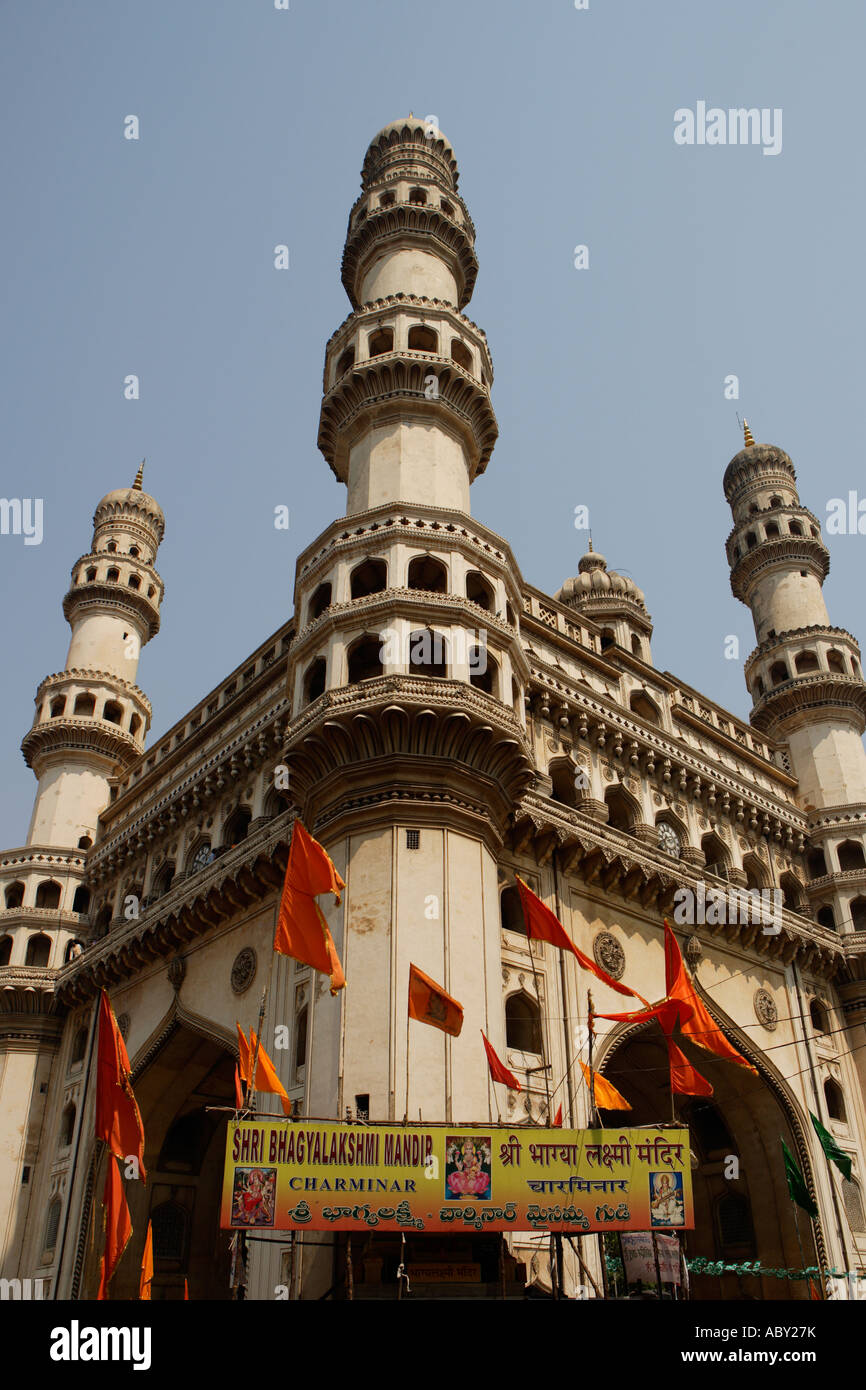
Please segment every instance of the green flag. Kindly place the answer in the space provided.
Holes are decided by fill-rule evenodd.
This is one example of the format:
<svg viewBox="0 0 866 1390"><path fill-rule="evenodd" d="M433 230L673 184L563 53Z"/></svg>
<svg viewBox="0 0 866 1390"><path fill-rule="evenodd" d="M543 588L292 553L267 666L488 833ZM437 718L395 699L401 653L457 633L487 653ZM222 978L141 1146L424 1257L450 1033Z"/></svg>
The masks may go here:
<svg viewBox="0 0 866 1390"><path fill-rule="evenodd" d="M814 1128L828 1161L835 1163L846 1179L851 1181L852 1159L840 1147L834 1138L823 1126L817 1117L810 1111L810 1117Z"/></svg>
<svg viewBox="0 0 866 1390"><path fill-rule="evenodd" d="M788 1188L791 1199L803 1209L812 1217L817 1217L818 1213L817 1207L810 1196L804 1179L794 1159L783 1138L781 1140Z"/></svg>

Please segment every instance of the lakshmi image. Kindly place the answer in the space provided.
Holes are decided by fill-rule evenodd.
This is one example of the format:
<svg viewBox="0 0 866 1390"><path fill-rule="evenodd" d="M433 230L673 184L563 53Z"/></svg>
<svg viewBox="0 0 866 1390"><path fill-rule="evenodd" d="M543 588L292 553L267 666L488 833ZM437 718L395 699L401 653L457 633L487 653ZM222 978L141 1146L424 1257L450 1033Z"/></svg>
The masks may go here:
<svg viewBox="0 0 866 1390"><path fill-rule="evenodd" d="M487 1200L490 1196L490 1145L488 1140L467 1137L448 1139L446 1145L446 1198L455 1199Z"/></svg>
<svg viewBox="0 0 866 1390"><path fill-rule="evenodd" d="M682 1187L682 1174L658 1173L650 1173L650 1202L652 1226L682 1226L684 1222L684 1201Z"/></svg>

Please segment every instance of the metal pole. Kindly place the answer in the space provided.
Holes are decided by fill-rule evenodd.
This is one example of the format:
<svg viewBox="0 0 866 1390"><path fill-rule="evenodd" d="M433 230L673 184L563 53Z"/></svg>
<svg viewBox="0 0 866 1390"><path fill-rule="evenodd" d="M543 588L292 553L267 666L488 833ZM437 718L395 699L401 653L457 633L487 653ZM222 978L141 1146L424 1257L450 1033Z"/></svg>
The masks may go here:
<svg viewBox="0 0 866 1390"><path fill-rule="evenodd" d="M98 991L90 1023L90 1034L88 1046L88 1059L77 1119L77 1129L73 1156L70 1172L69 1187L56 1277L52 1297L56 1302L61 1279L64 1255L70 1218L85 1111L87 1106L91 1070L97 1032L97 1025L101 996Z"/></svg>
<svg viewBox="0 0 866 1390"><path fill-rule="evenodd" d="M564 952L559 952L560 984L563 1008L563 1020L566 1067L566 1083L570 1122L573 1127L576 1123L575 1099L573 1089L571 1045L567 1001L567 982ZM552 860L554 883L554 892L558 921L562 922L562 914L559 890L557 848L553 848Z"/></svg>

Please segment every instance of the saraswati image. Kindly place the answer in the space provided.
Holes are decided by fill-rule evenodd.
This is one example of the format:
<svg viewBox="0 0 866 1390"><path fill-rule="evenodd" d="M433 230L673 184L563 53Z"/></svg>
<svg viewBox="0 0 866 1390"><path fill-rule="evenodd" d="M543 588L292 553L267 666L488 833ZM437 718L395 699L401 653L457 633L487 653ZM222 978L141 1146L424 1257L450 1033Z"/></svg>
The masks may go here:
<svg viewBox="0 0 866 1390"><path fill-rule="evenodd" d="M649 1176L650 1180L650 1213L652 1226L684 1226L685 1214L683 1187L683 1177L682 1173L651 1172Z"/></svg>
<svg viewBox="0 0 866 1390"><path fill-rule="evenodd" d="M486 1137L460 1137L446 1138L445 1200L489 1200L491 1196L491 1140Z"/></svg>

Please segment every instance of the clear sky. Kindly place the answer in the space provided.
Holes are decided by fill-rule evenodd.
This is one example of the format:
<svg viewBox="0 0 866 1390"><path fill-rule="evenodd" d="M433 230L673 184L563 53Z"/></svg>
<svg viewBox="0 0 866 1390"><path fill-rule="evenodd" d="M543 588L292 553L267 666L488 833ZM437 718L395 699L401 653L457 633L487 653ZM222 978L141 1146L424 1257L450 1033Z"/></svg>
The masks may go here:
<svg viewBox="0 0 866 1390"><path fill-rule="evenodd" d="M130 484L140 459L168 521L157 564L166 584L161 633L143 652L138 680L154 704L153 738L165 730L291 614L295 556L345 507L345 493L315 448L325 342L350 309L338 276L343 239L365 148L381 126L409 112L436 115L458 154L461 190L476 224L480 275L467 314L486 330L493 355L500 438L486 473L472 488L473 513L511 542L525 579L551 593L575 572L587 538L572 525L576 505L589 505L595 546L644 589L655 624L654 661L744 717L750 708L740 662L724 659L725 636L738 634L742 659L754 645L750 613L731 597L723 543L732 523L720 486L725 465L742 444L735 412L795 459L802 499L824 522L831 497L866 496L861 399L864 373L862 79L866 49L866 10L857 0L593 1L581 12L571 0L295 0L282 12L269 0L89 0L76 6L9 0L0 11L0 65L3 455L0 496L44 499L43 543L0 535L3 677L0 687L0 846L24 843L36 783L18 750L41 678L62 668L70 635L60 607L73 563L89 549L92 512L105 491ZM782 148L675 144L674 112L698 104L782 109ZM863 535L829 536L833 569L825 588L832 621L862 637ZM141 399L123 400L126 374L140 376ZM290 246L290 270L274 269L275 244ZM291 507L290 531L273 529L278 504ZM140 140L124 140L124 117L139 116ZM589 246L589 269L574 269L575 245ZM740 400L725 400L724 379L739 376Z"/></svg>

